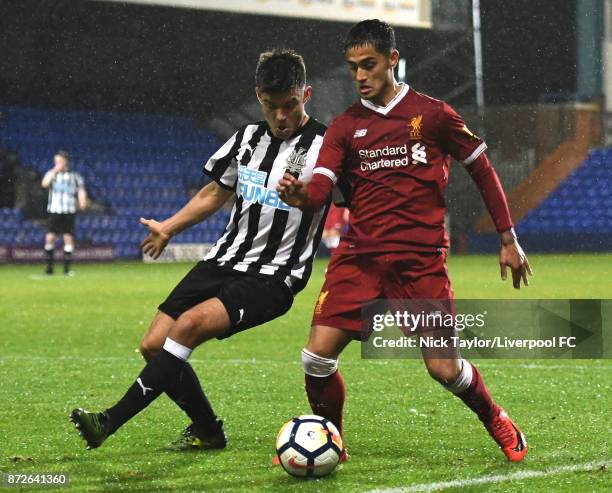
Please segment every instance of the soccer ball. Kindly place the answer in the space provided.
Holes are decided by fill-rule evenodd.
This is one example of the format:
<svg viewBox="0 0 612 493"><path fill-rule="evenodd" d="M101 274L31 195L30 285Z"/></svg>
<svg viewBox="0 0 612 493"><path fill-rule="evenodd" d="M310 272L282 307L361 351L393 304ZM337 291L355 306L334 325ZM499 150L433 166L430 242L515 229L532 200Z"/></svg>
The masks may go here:
<svg viewBox="0 0 612 493"><path fill-rule="evenodd" d="M336 427L328 420L316 415L302 415L289 421L282 426L277 436L276 443L276 449L279 460L286 472L295 477L321 477L331 473L338 464L343 446L342 439Z"/></svg>

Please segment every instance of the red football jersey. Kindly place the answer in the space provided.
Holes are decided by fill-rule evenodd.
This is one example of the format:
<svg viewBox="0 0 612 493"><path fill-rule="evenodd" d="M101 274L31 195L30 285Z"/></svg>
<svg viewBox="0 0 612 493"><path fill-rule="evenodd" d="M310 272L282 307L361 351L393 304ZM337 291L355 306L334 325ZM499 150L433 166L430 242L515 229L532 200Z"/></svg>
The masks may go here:
<svg viewBox="0 0 612 493"><path fill-rule="evenodd" d="M357 253L410 250L417 251L429 251L450 246L444 225L445 204L444 193L448 181L449 167L453 158L467 165L471 163L486 150L486 143L469 131L461 117L446 103L417 92L404 84L394 99L384 108L365 100L358 101L334 120L326 132L314 173L325 175L335 183L339 180L350 184L350 218L349 227L338 250Z"/></svg>

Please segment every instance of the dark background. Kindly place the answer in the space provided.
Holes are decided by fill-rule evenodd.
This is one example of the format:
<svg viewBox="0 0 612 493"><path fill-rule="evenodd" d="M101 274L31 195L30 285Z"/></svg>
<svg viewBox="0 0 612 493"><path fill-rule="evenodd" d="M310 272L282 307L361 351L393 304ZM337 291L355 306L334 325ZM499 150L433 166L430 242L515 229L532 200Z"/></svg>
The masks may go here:
<svg viewBox="0 0 612 493"><path fill-rule="evenodd" d="M343 36L351 25L343 23L108 3L79 1L0 0L0 105L85 108L98 110L143 111L154 113L187 114L203 117L242 103L252 96L254 67L259 51L275 46L294 47L304 55L311 76L321 75L343 63L341 48ZM523 0L482 0L485 96L488 104L537 102L546 93L574 93L576 76L574 16L575 0L545 3L550 10L543 12L542 3ZM398 47L409 68L460 37L458 32L397 28ZM440 97L461 82L454 72L441 65L420 74L412 74L408 81L415 88ZM472 47L469 41L459 46L457 59L470 59ZM452 104L471 104L474 96L471 90Z"/></svg>

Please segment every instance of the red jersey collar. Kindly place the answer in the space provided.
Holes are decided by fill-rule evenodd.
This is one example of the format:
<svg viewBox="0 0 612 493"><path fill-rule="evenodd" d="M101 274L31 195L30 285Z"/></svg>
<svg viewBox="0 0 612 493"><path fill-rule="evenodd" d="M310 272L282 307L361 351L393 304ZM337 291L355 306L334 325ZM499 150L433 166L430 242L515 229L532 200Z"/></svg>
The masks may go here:
<svg viewBox="0 0 612 493"><path fill-rule="evenodd" d="M386 106L380 106L373 103L367 100L360 99L362 105L371 110L386 116L404 97L408 93L409 89L408 84L400 83L401 88L399 92L395 96Z"/></svg>

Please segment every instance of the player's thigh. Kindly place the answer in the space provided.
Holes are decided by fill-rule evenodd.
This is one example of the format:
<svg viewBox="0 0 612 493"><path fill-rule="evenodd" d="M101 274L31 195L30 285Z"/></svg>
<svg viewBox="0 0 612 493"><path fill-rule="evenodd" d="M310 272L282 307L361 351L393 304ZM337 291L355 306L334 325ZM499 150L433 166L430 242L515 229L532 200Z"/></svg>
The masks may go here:
<svg viewBox="0 0 612 493"><path fill-rule="evenodd" d="M306 349L320 357L332 359L337 359L345 347L353 340L359 337L359 333L352 331L321 325L312 325Z"/></svg>
<svg viewBox="0 0 612 493"><path fill-rule="evenodd" d="M60 215L53 213L48 213L47 220L46 228L47 234L53 235L54 240L57 233L62 233L62 230L60 222Z"/></svg>
<svg viewBox="0 0 612 493"><path fill-rule="evenodd" d="M158 311L152 321L140 344L140 351L144 358L148 360L155 356L161 349L169 332L171 327L175 322L173 318L162 312Z"/></svg>
<svg viewBox="0 0 612 493"><path fill-rule="evenodd" d="M342 254L333 254L325 276L325 280L317 300L314 311L311 326L323 326L346 330L359 335L362 329L362 321L364 314L364 307L370 302L382 296L382 273L368 255Z"/></svg>
<svg viewBox="0 0 612 493"><path fill-rule="evenodd" d="M271 276L259 276L236 272L223 286L218 296L220 300L225 307L230 319L230 330L224 335L218 338L225 338L246 330L256 327L273 320L285 314L292 306L294 297L289 287L283 282Z"/></svg>
<svg viewBox="0 0 612 493"><path fill-rule="evenodd" d="M67 246L73 246L74 244L74 237L72 234L66 233L63 236L64 245Z"/></svg>
<svg viewBox="0 0 612 493"><path fill-rule="evenodd" d="M390 299L410 299L414 300L425 299L441 299L454 300L454 295L446 263L447 254L444 250L437 253L411 252L401 252L388 254L384 256L388 269L391 274L384 286L385 296Z"/></svg>
<svg viewBox="0 0 612 493"><path fill-rule="evenodd" d="M230 317L224 305L219 298L215 297L207 300L191 308L182 314L171 326L167 336L176 342L193 349L203 342L216 337L222 337L226 335L230 328Z"/></svg>
<svg viewBox="0 0 612 493"><path fill-rule="evenodd" d="M401 310L410 313L426 313L437 312L443 315L455 315L454 295L445 261L446 251L435 253L408 252L389 254L387 258L391 267L392 277L385 286L385 296L390 299L390 308L394 311ZM432 377L444 384L454 381L461 371L461 364L459 352L452 339L456 334L453 327L439 326L435 318L432 323L415 327L418 337L430 342L421 346L421 352L426 368Z"/></svg>
<svg viewBox="0 0 612 493"><path fill-rule="evenodd" d="M45 235L45 243L47 244L51 244L55 243L56 238L54 233L52 232L47 232Z"/></svg>
<svg viewBox="0 0 612 493"><path fill-rule="evenodd" d="M174 320L178 320L181 315L197 305L218 295L224 283L227 282L227 274L218 267L208 262L200 261L192 268L174 288L163 302L158 306L159 310Z"/></svg>

